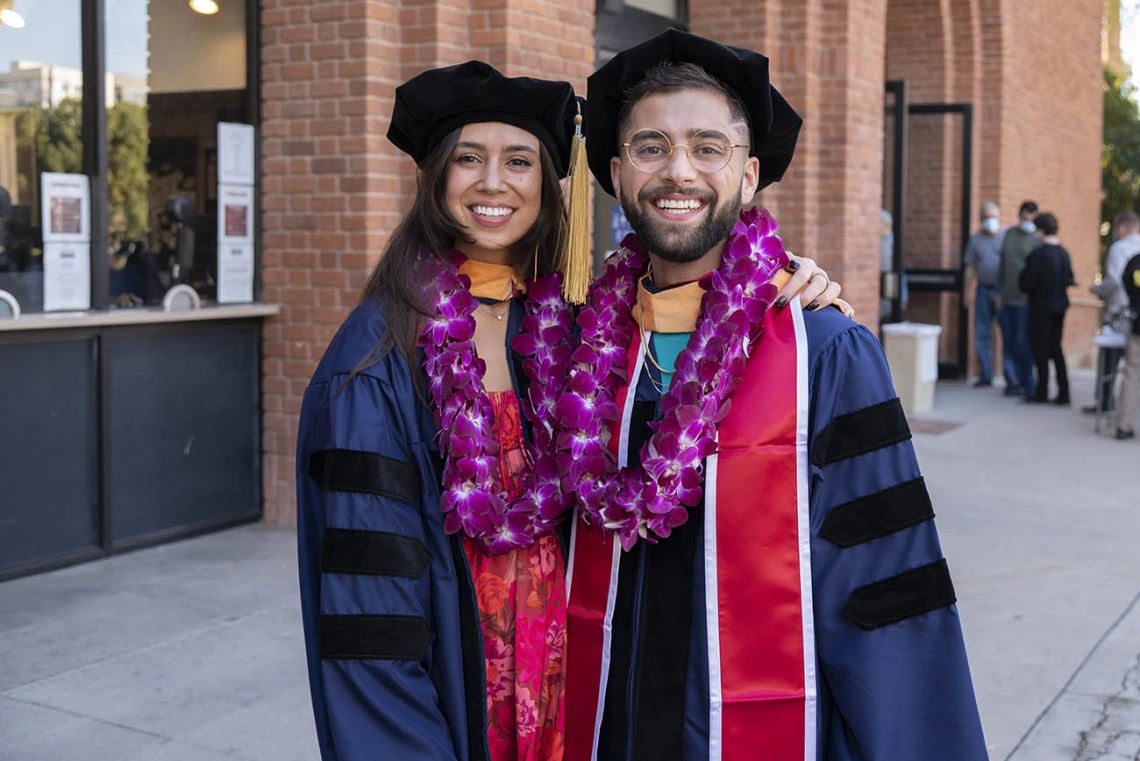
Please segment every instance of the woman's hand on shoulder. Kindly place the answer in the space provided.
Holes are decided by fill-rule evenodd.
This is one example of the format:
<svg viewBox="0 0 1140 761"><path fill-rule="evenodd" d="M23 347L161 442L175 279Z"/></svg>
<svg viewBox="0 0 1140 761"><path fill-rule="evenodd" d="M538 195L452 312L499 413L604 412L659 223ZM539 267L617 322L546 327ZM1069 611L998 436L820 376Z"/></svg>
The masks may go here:
<svg viewBox="0 0 1140 761"><path fill-rule="evenodd" d="M798 297L803 308L810 311L815 311L832 305L836 306L849 318L854 318L854 310L848 303L839 298L842 288L840 284L832 281L825 271L811 258L795 256L789 252L790 261L787 271L793 274L782 289L777 305L784 306L793 298Z"/></svg>

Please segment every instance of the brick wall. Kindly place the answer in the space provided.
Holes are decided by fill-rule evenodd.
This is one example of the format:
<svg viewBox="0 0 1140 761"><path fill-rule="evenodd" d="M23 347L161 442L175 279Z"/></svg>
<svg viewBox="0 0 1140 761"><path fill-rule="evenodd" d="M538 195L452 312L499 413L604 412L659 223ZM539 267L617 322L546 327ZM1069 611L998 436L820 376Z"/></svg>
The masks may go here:
<svg viewBox="0 0 1140 761"><path fill-rule="evenodd" d="M287 524L295 521L295 448L297 416L305 387L335 330L359 300L359 292L414 191L414 164L385 140L396 85L425 69L480 57L510 74L566 78L582 89L593 64L593 3L582 0L292 0L262 0L264 300L282 305L280 317L266 323L263 347L263 479L265 519Z"/></svg>

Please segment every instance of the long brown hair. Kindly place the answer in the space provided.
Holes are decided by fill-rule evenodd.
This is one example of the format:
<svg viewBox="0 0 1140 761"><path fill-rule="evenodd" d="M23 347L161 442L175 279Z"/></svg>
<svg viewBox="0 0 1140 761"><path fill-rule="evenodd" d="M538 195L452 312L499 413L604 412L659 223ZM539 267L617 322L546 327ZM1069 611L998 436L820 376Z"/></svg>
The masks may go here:
<svg viewBox="0 0 1140 761"><path fill-rule="evenodd" d="M417 175L417 190L411 209L394 231L382 256L363 289L362 302L379 296L384 300L387 332L353 371L353 375L378 362L393 349L399 350L413 369L413 378L418 378L416 352L423 320L430 315L432 284L424 282L423 268L419 264L421 257L445 258L451 256L457 240L473 241L448 209L446 196L447 176L451 157L462 128L447 135L421 162ZM566 225L566 212L556 168L545 146L541 142L539 148L542 179L539 213L533 226L512 248L512 262L520 275L547 274L552 270L561 245Z"/></svg>

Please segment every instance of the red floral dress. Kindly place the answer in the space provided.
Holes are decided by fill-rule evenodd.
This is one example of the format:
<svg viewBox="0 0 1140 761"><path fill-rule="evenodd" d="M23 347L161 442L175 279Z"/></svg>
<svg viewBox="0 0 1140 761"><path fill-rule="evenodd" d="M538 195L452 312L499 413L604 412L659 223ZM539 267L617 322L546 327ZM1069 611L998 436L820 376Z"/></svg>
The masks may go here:
<svg viewBox="0 0 1140 761"><path fill-rule="evenodd" d="M485 556L469 538L464 544L474 580L482 625L486 664L488 739L492 761L562 761L564 748L564 664L566 609L565 565L557 537L544 537L531 546L497 556ZM519 404L514 391L487 392L494 410L495 435L500 444L500 481L509 496L514 497L522 493L521 475L527 467Z"/></svg>

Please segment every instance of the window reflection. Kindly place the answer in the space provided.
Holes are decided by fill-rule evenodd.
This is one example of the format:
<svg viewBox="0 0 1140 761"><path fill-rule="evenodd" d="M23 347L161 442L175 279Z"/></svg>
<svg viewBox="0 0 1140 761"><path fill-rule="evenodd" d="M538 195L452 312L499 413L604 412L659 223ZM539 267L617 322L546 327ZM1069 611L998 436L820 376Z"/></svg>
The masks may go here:
<svg viewBox="0 0 1140 761"><path fill-rule="evenodd" d="M22 28L0 24L0 170L0 289L15 296L23 312L39 312L43 306L43 240L40 206L40 175L44 172L81 173L83 164L80 0L15 0L12 9L26 22Z"/></svg>
<svg viewBox="0 0 1140 761"><path fill-rule="evenodd" d="M108 228L111 299L117 306L126 307L159 302L167 289L176 283L190 283L205 300L216 297L217 229L217 125L219 121L247 122L244 2L220 2L218 13L207 16L193 11L185 1L109 0L106 33L107 69L114 81L115 99L108 107Z"/></svg>

